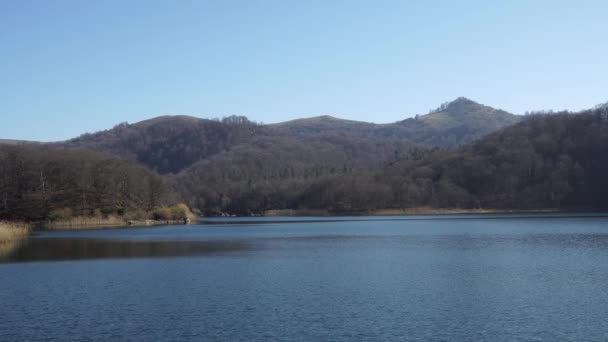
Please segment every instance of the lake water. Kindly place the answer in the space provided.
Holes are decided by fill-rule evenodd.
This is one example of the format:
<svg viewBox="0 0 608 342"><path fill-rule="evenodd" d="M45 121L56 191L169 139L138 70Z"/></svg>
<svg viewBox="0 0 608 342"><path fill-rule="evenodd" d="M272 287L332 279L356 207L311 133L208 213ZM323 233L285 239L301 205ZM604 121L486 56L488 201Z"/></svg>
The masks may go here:
<svg viewBox="0 0 608 342"><path fill-rule="evenodd" d="M298 220L292 218L216 219L199 225L38 233L23 244L0 247L0 341L51 340L108 341L119 340L142 341L184 340L208 341L608 341L608 218L599 216L546 215L457 215L449 216L310 218Z"/></svg>

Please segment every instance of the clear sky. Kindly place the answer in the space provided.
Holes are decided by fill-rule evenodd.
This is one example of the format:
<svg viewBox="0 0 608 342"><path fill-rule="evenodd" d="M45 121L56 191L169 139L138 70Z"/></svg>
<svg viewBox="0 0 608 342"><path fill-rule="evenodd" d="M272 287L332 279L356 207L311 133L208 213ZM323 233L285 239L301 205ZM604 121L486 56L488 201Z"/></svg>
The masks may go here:
<svg viewBox="0 0 608 342"><path fill-rule="evenodd" d="M462 96L516 113L541 109L583 109L608 100L608 49L608 1L526 0L500 1L388 1L278 0L120 1L0 0L0 138L39 140L60 140L107 128L124 121L133 122L164 114L186 114L209 118L235 114L266 123L327 114L349 119L389 123L426 112L444 102Z"/></svg>

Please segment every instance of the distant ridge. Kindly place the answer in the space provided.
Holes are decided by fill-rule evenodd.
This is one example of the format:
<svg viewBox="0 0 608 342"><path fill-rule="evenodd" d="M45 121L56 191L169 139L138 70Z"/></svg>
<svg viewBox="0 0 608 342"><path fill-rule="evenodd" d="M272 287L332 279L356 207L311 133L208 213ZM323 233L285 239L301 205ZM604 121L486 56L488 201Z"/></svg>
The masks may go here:
<svg viewBox="0 0 608 342"><path fill-rule="evenodd" d="M40 218L48 214L47 189L61 197L64 189L74 190L65 198L57 197L59 208L82 210L93 199L111 213L122 215L142 206L153 210L158 192L164 182L175 194L166 194L201 210L207 215L257 215L271 209L321 209L342 214L387 208L400 209L421 206L436 208L472 208L537 209L577 207L586 208L605 207L607 126L606 105L597 106L597 110L578 113L564 112L519 116L463 98L457 98L425 114L388 124L378 124L348 120L326 115L269 125L257 124L240 115L210 120L185 115L163 116L131 124L121 123L110 129L78 137L64 142L37 145L11 140L0 146L0 194L5 194L5 213L11 213L6 198L25 204L30 195L39 198ZM20 165L29 165L26 184L22 181ZM46 178L51 176L57 180L47 188ZM83 157L90 154L100 156L88 161ZM112 178L103 182L103 175L113 174ZM165 175L155 180L154 173ZM34 212L22 206L23 212ZM59 172L55 165L64 165Z"/></svg>
<svg viewBox="0 0 608 342"><path fill-rule="evenodd" d="M287 132L291 134L308 135L342 134L359 136L381 141L393 140L404 141L415 144L446 147L461 145L472 141L500 128L511 125L520 121L522 117L508 112L483 105L464 97L460 97L450 102L446 102L430 113L425 115L420 115L390 124L379 124L341 119L330 116L322 116L293 120L272 125L271 126Z"/></svg>
<svg viewBox="0 0 608 342"><path fill-rule="evenodd" d="M39 144L40 142L24 140L6 139L0 139L0 144L7 145L15 145L34 144Z"/></svg>
<svg viewBox="0 0 608 342"><path fill-rule="evenodd" d="M348 158L350 163L364 154L368 160L372 152L380 155L371 159L378 162L388 157L383 154L394 146L415 145L430 147L454 147L470 142L498 129L518 122L522 117L460 97L439 107L435 112L388 124L378 124L338 118L330 115L325 115L299 119L268 125L257 124L242 116L233 116L218 120L204 119L186 115L164 115L132 124L122 123L111 129L81 136L56 145L93 149L136 161L161 174L180 172L215 155L238 148L244 144L260 144L264 149L257 149L255 153L278 154L279 145L291 146L296 150L300 144L310 145L310 138L324 141L325 149L333 151L337 160L345 155L345 150L357 149L361 151L360 156L355 153ZM324 155L324 160L332 160L331 156Z"/></svg>
<svg viewBox="0 0 608 342"><path fill-rule="evenodd" d="M86 148L109 153L121 157L138 161L158 173L176 173L190 166L198 161L237 145L250 141L253 136L259 135L264 128L248 121L245 117L232 117L226 118L222 121L203 119L185 115L157 117L132 124L125 123L119 124L111 129L94 133L88 133L81 136L55 145L66 147Z"/></svg>

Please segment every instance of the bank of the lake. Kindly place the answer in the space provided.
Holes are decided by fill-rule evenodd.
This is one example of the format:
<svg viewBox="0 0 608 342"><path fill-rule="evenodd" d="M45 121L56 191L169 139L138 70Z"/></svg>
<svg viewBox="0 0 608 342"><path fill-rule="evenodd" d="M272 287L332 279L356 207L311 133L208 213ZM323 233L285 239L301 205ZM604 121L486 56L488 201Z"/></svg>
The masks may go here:
<svg viewBox="0 0 608 342"><path fill-rule="evenodd" d="M366 211L332 211L324 209L278 209L265 211L262 216L274 217L277 216L291 216L295 217L300 216L387 216L412 215L441 215L464 214L490 214L513 213L554 213L563 212L558 209L552 208L527 210L513 209L484 209L444 208L422 207L412 207L414 208L394 209L378 209ZM577 212L575 211L566 211L569 212Z"/></svg>
<svg viewBox="0 0 608 342"><path fill-rule="evenodd" d="M184 225L191 224L197 221L197 218L175 219L167 220L141 219L129 220L119 217L113 217L101 218L84 216L82 217L75 217L65 220L31 222L27 223L6 221L0 222L0 243L7 241L12 241L25 238L33 231L46 231L75 230L114 229L152 226L175 225Z"/></svg>
<svg viewBox="0 0 608 342"><path fill-rule="evenodd" d="M188 210L185 215L178 218L171 218L159 219L144 217L135 218L113 215L103 217L97 216L77 216L64 219L49 220L26 223L18 222L2 222L4 226L0 228L0 242L3 237L8 240L26 236L33 230L37 231L107 229L112 229L153 226L195 224L200 218ZM261 215L250 215L265 217L342 217L353 216L357 217L366 216L391 216L440 215L515 214L584 213L598 211L586 210L576 210L564 211L557 209L518 210L514 209L475 209L416 207L401 209L379 209L367 211L332 211L324 209L276 209L264 211ZM5 227L13 227L13 229L3 228ZM226 214L225 216L236 216Z"/></svg>
<svg viewBox="0 0 608 342"><path fill-rule="evenodd" d="M172 206L162 207L147 211L139 209L134 209L103 213L98 209L92 210L88 214L80 215L74 215L75 209L68 207L52 210L47 217L29 221L25 223L14 221L2 221L5 228L0 233L7 236L19 235L14 232L19 230L13 229L16 227L26 226L32 230L40 231L51 230L75 230L113 228L119 228L141 226L171 225L188 224L196 221L198 216L185 204L179 203Z"/></svg>
<svg viewBox="0 0 608 342"><path fill-rule="evenodd" d="M173 225L188 224L194 221L190 218L162 220L150 219L128 219L120 217L115 217L110 217L105 218L87 217L75 217L68 220L48 221L39 222L35 225L37 230L70 230L75 229L79 230L88 229L119 228L146 226Z"/></svg>

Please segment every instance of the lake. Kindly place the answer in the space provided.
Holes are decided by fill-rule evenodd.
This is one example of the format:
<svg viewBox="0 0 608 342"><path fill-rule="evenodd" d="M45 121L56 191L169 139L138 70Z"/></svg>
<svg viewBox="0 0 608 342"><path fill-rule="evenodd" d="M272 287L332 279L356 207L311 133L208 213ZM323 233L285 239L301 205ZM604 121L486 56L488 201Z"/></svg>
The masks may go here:
<svg viewBox="0 0 608 342"><path fill-rule="evenodd" d="M607 341L608 333L608 217L599 215L533 214L527 215L463 215L441 216L308 218L214 218L196 225L97 230L39 232L24 243L0 248L0 341L51 340L111 341L116 340L145 341L177 340L216 341Z"/></svg>

